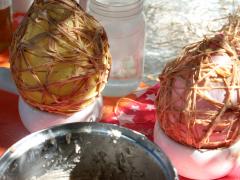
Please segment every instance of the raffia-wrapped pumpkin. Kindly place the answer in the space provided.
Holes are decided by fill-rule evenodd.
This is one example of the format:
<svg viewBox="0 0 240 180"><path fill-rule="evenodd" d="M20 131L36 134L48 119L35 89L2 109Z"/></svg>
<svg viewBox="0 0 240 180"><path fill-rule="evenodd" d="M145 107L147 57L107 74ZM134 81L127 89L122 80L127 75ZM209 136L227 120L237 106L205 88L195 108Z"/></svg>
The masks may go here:
<svg viewBox="0 0 240 180"><path fill-rule="evenodd" d="M210 38L205 38L204 40L185 47L181 56L173 61L167 64L165 68L159 77L160 81L160 87L156 101L158 119L161 127L167 135L176 141L183 144L198 148L212 149L216 148L227 147L234 143L240 135L240 64L235 46L229 40L223 33Z"/></svg>
<svg viewBox="0 0 240 180"><path fill-rule="evenodd" d="M10 61L12 74L20 94L26 102L33 106L45 111L63 114L70 114L80 110L92 103L104 88L109 74L111 62L111 57L109 51L109 45L105 31L101 24L92 17L82 10L80 6L73 0L35 0L29 11L17 30L14 35L11 47L11 54Z"/></svg>

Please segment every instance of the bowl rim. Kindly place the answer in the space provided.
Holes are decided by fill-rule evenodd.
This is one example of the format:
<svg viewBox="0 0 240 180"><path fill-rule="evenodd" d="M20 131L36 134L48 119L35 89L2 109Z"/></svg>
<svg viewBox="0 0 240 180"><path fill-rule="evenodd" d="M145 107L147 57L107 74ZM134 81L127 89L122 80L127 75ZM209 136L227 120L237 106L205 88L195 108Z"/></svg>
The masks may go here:
<svg viewBox="0 0 240 180"><path fill-rule="evenodd" d="M116 130L121 132L121 136L126 139L135 143L146 152L148 152L161 167L164 171L164 174L168 180L173 179L177 180L178 176L176 170L165 153L163 151L161 148L152 142L144 135L134 130L129 129L115 124L104 123L98 122L73 122L75 123L70 123L59 125L53 126L30 134L24 137L18 141L8 148L5 152L0 158L0 175L3 173L11 162L22 154L34 147L50 139L54 138L58 136L63 136L69 133L89 133L93 132L103 134L108 134L109 136L109 131Z"/></svg>

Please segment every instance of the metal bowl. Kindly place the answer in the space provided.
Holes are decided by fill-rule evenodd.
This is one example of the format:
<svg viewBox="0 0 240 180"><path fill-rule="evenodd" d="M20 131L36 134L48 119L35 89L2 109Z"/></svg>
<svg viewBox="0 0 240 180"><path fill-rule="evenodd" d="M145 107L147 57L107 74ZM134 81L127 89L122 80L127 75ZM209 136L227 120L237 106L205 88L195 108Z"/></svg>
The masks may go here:
<svg viewBox="0 0 240 180"><path fill-rule="evenodd" d="M62 125L54 127L34 133L24 138L9 148L6 152L0 159L0 179L13 180L15 179L20 180L63 179L76 180L166 180L170 180L177 179L176 172L166 156L157 146L148 140L144 135L115 125L99 123L74 123Z"/></svg>

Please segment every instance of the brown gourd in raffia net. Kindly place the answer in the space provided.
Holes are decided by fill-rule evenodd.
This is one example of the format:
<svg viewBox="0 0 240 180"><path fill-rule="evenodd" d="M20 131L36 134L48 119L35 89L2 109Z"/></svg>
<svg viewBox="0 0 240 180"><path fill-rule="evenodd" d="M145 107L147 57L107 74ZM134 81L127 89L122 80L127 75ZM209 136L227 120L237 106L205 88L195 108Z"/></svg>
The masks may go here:
<svg viewBox="0 0 240 180"><path fill-rule="evenodd" d="M107 37L104 29L101 24L92 17L82 10L80 6L73 0L35 0L27 14L16 31L11 45L10 54L10 63L12 74L19 92L25 101L31 105L45 111L62 114L71 114L84 108L94 101L97 96L101 93L107 81L111 64L111 56L109 52L109 46Z"/></svg>
<svg viewBox="0 0 240 180"><path fill-rule="evenodd" d="M240 133L240 64L235 45L222 32L213 37L207 37L203 40L185 47L181 55L173 61L168 63L159 77L160 83L160 87L156 98L157 116L160 126L169 137L178 142L198 149L211 149L228 147L238 140Z"/></svg>

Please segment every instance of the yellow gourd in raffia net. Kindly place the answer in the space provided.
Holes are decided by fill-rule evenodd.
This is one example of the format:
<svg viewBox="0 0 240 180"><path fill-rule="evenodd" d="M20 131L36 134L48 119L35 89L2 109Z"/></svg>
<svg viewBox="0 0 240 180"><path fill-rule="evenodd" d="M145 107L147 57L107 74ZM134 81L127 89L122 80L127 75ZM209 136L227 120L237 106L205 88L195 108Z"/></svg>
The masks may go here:
<svg viewBox="0 0 240 180"><path fill-rule="evenodd" d="M111 56L109 52L109 46L107 37L104 29L101 24L88 14L82 10L80 6L73 0L35 0L22 22L16 31L13 38L10 50L10 62L12 74L19 92L25 101L31 105L45 111L62 114L71 114L84 108L94 101L103 89L107 81L111 65Z"/></svg>

